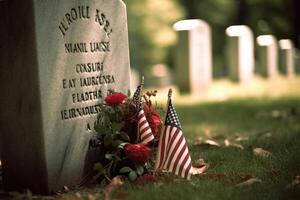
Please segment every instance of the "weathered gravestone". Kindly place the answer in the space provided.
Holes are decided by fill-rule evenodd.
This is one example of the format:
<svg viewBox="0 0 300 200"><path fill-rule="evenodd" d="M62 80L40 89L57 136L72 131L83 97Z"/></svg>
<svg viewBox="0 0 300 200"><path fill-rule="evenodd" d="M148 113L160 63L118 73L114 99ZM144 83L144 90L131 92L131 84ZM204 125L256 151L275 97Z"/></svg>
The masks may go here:
<svg viewBox="0 0 300 200"><path fill-rule="evenodd" d="M130 75L126 7L121 0L43 0L27 0L21 1L11 0L5 2L6 6L1 6L2 15L7 16L1 31L7 31L4 38L7 47L1 50L1 105L1 117L0 115L3 174L4 186L8 189L21 189L28 188L35 193L45 193L60 188L64 185L70 186L79 182L83 176L83 169L85 164L89 141L93 134L93 126L99 111L99 106L108 89L125 92L129 89L129 79Z"/></svg>
<svg viewBox="0 0 300 200"><path fill-rule="evenodd" d="M294 49L293 42L289 39L283 39L279 40L279 45L280 49L279 53L280 57L280 72L288 76L293 76L295 72L294 59Z"/></svg>
<svg viewBox="0 0 300 200"><path fill-rule="evenodd" d="M178 41L176 49L176 65L175 82L179 88L180 92L186 93L199 94L207 89L207 88L211 82L212 76L212 61L211 38L211 31L209 25L205 21L197 19L192 19L190 20L183 20L179 21L174 24L174 28L177 32L178 36Z"/></svg>
<svg viewBox="0 0 300 200"><path fill-rule="evenodd" d="M250 28L244 25L234 25L236 26L231 26L226 29L226 33L228 37L227 56L228 63L229 69L229 75L232 81L237 81L243 83L249 82L252 79L254 71L254 49L253 34Z"/></svg>
<svg viewBox="0 0 300 200"><path fill-rule="evenodd" d="M278 51L277 42L276 38L272 35L261 35L257 37L257 43L259 47L259 73L263 76L269 78L275 78L278 73L278 55L277 57Z"/></svg>

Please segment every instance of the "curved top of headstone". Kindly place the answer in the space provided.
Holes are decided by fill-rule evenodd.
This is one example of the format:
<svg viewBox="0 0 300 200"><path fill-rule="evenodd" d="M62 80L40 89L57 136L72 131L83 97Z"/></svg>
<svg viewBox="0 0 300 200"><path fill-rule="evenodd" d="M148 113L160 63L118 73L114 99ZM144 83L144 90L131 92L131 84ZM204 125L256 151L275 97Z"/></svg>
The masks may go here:
<svg viewBox="0 0 300 200"><path fill-rule="evenodd" d="M292 49L293 48L293 44L291 40L289 39L282 39L278 41L280 42L279 43L280 49Z"/></svg>
<svg viewBox="0 0 300 200"><path fill-rule="evenodd" d="M225 30L227 31L225 31L228 36L232 37L236 37L240 36L247 35L251 34L252 36L252 32L251 30L248 26L244 25L232 25L234 26L230 26Z"/></svg>
<svg viewBox="0 0 300 200"><path fill-rule="evenodd" d="M173 27L176 31L191 30L196 29L194 28L200 27L200 26L209 28L209 24L205 21L200 19L189 19L187 20L181 20L177 22L173 25Z"/></svg>
<svg viewBox="0 0 300 200"><path fill-rule="evenodd" d="M276 39L273 35L261 35L257 37L256 40L259 46L268 46L273 44L276 43L277 40Z"/></svg>

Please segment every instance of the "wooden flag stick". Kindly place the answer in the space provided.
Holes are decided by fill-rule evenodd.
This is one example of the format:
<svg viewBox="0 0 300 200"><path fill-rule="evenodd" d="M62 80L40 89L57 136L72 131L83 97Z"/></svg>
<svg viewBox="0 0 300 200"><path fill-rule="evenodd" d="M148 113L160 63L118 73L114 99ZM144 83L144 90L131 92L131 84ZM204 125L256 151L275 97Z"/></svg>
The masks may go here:
<svg viewBox="0 0 300 200"><path fill-rule="evenodd" d="M144 76L142 76L140 85L141 87L140 96L140 100L142 96L143 85L144 87Z"/></svg>

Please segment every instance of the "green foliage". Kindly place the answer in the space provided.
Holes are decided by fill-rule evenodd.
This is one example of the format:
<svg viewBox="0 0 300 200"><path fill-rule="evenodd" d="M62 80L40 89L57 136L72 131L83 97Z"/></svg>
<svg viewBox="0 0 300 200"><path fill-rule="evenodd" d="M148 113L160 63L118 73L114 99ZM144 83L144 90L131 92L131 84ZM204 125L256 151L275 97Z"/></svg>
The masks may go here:
<svg viewBox="0 0 300 200"><path fill-rule="evenodd" d="M157 0L153 1L149 0L124 0L127 6L128 24L131 64L133 68L137 69L144 74L150 66L160 63L164 63L168 55L168 49L170 46L175 44L176 39L176 35L172 28L173 23L182 18L184 12L180 6L175 1L163 0Z"/></svg>

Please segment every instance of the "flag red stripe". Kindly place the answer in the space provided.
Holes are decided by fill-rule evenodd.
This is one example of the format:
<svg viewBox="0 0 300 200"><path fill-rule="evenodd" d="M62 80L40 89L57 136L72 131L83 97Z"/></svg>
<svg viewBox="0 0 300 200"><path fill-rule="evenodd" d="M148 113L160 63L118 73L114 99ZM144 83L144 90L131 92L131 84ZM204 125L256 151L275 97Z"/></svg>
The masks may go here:
<svg viewBox="0 0 300 200"><path fill-rule="evenodd" d="M151 132L150 133L142 135L142 140L147 140L145 139L149 138L153 136Z"/></svg>
<svg viewBox="0 0 300 200"><path fill-rule="evenodd" d="M187 170L185 169L184 168L185 164L186 166L186 161L187 163L189 156L190 158L189 152L188 152L185 157L183 161L181 162L179 170L179 175L182 176L182 171Z"/></svg>
<svg viewBox="0 0 300 200"><path fill-rule="evenodd" d="M179 161L183 154L185 150L186 144L184 144L179 153L174 163L174 165L172 171L172 172L176 173L176 168L178 167Z"/></svg>
<svg viewBox="0 0 300 200"><path fill-rule="evenodd" d="M178 141L175 146L175 147L172 152L170 156L169 162L167 164L167 169L169 169L171 165L171 161L174 160L174 156L176 152L177 152L179 147L183 140L183 136L181 135Z"/></svg>
<svg viewBox="0 0 300 200"><path fill-rule="evenodd" d="M192 164L190 161L189 164L185 172L185 173L184 177L188 179L189 179L189 178L191 174L190 171L191 173Z"/></svg>
<svg viewBox="0 0 300 200"><path fill-rule="evenodd" d="M164 158L165 154L164 156L165 150L165 144L166 136L168 127L167 125L164 129L164 130L160 143L161 141L161 146L160 150L161 156L160 154L159 168L161 168L164 161Z"/></svg>

